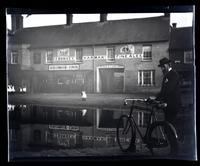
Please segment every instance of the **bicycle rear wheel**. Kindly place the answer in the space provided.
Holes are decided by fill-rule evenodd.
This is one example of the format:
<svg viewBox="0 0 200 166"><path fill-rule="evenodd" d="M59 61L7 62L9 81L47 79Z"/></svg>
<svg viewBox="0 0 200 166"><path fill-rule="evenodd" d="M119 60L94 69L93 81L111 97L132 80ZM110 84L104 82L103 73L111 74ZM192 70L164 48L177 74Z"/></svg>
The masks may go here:
<svg viewBox="0 0 200 166"><path fill-rule="evenodd" d="M134 127L133 126L131 119L126 115L122 115L119 120L117 126L117 141L120 148L123 152L131 151L135 150L135 146L136 132Z"/></svg>
<svg viewBox="0 0 200 166"><path fill-rule="evenodd" d="M166 122L162 121L157 121L159 122L154 122L151 126L147 135L147 138L148 146L154 156L170 156L177 155L178 149L178 144L177 140L176 133L172 127Z"/></svg>

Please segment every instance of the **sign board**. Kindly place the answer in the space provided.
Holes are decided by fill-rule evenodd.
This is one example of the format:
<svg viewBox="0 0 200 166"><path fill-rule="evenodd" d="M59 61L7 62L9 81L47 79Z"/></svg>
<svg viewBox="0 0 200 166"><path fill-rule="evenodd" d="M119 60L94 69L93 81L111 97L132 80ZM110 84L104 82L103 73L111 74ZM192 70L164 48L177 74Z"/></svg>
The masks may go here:
<svg viewBox="0 0 200 166"><path fill-rule="evenodd" d="M67 130L78 131L79 129L79 127L75 126L61 125L49 125L49 127L48 125L49 129L60 130Z"/></svg>
<svg viewBox="0 0 200 166"><path fill-rule="evenodd" d="M79 70L79 65L49 65L49 70L52 71L57 70L55 71L62 70Z"/></svg>
<svg viewBox="0 0 200 166"><path fill-rule="evenodd" d="M69 48L63 48L65 49L61 49L57 50L57 56L60 56L58 57L62 56L61 57L64 56L66 57L69 56Z"/></svg>
<svg viewBox="0 0 200 166"><path fill-rule="evenodd" d="M129 53L134 54L134 49L135 51L134 46L135 45L128 44L130 45L126 45L120 48L120 53L123 53L128 54L126 53L131 54Z"/></svg>

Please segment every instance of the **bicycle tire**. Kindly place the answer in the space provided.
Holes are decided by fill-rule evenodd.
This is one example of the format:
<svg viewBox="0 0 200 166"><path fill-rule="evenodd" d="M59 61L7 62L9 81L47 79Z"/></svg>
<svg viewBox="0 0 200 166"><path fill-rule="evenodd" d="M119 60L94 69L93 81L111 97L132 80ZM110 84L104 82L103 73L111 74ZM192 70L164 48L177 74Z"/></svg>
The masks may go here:
<svg viewBox="0 0 200 166"><path fill-rule="evenodd" d="M147 134L147 144L153 156L176 156L178 152L178 146L177 135L175 129L176 128L173 128L171 124L165 121L155 121L157 122L153 122L150 127Z"/></svg>
<svg viewBox="0 0 200 166"><path fill-rule="evenodd" d="M117 133L116 131L117 136L115 137L117 137L117 141L120 148L123 152L134 151L135 151L136 146L135 145L136 134L135 127L134 127L131 119L126 115L122 115L119 119L117 125Z"/></svg>

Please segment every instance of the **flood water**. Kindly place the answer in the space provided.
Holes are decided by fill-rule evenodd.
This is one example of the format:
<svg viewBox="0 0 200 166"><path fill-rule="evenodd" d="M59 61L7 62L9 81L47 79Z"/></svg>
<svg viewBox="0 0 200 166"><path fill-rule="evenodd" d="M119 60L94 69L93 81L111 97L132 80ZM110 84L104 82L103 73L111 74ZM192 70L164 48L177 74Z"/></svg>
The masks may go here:
<svg viewBox="0 0 200 166"><path fill-rule="evenodd" d="M45 106L31 105L8 105L9 119L9 150L10 158L15 158L18 154L22 152L27 155L26 152L38 152L52 150L59 150L61 149L71 151L77 149L111 148L115 147L118 148L116 137L116 128L117 122L119 118L122 114L128 114L130 110L112 110L100 108L95 108L87 109ZM139 112L135 112L134 115L136 121L141 129L146 127L147 120L149 116L149 113Z"/></svg>

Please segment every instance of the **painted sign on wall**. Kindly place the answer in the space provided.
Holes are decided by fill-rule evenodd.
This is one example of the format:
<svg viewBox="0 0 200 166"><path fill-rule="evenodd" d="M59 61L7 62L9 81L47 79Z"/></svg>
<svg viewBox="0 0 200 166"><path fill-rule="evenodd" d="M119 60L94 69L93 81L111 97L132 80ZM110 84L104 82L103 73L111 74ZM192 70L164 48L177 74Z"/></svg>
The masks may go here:
<svg viewBox="0 0 200 166"><path fill-rule="evenodd" d="M126 45L121 47L120 49L120 53L126 53L131 54L129 53L134 54L135 48L134 50L134 45L133 45L129 44L131 45Z"/></svg>
<svg viewBox="0 0 200 166"><path fill-rule="evenodd" d="M50 71L55 70L79 70L79 65L49 65L49 69Z"/></svg>

